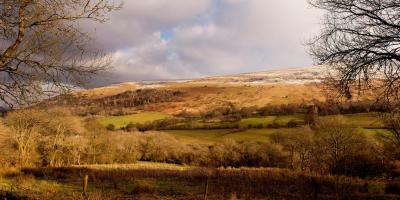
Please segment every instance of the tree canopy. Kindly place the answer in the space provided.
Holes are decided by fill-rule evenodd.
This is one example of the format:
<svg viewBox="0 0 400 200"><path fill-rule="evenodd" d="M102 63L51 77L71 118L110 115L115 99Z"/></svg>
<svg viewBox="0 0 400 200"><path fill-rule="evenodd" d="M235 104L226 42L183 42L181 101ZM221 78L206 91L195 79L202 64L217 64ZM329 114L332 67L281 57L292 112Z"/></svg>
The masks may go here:
<svg viewBox="0 0 400 200"><path fill-rule="evenodd" d="M99 51L92 49L89 45L90 38L89 34L81 29L82 24L78 23L88 21L103 22L107 20L107 13L119 8L120 4L111 0L0 0L0 100L10 105L29 103L52 92L67 89L74 85L81 84L90 76L107 67L109 63L109 58Z"/></svg>
<svg viewBox="0 0 400 200"><path fill-rule="evenodd" d="M399 94L400 84L400 0L309 0L310 4L317 8L325 10L326 12L321 33L310 42L310 54L321 64L335 68L336 85L340 92L350 98L355 90L351 89L355 87L359 89L375 89L380 92L378 95L388 102L400 102Z"/></svg>

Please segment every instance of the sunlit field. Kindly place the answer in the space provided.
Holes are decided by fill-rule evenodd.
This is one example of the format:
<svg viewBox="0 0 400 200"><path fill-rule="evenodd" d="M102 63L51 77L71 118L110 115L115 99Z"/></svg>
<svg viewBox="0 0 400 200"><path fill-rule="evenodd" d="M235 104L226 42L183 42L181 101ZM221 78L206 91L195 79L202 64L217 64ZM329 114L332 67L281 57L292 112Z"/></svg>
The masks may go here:
<svg viewBox="0 0 400 200"><path fill-rule="evenodd" d="M165 118L172 117L169 115L156 112L144 112L144 113L122 116L118 116L104 117L99 119L99 122L105 126L112 124L118 129L123 127L131 123L134 124L152 122L158 120L167 119Z"/></svg>

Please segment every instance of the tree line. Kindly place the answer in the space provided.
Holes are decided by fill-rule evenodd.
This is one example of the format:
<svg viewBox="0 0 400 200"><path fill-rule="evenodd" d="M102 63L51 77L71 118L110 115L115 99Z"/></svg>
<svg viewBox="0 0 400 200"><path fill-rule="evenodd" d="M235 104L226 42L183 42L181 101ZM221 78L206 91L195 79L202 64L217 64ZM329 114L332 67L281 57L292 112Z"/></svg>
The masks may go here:
<svg viewBox="0 0 400 200"><path fill-rule="evenodd" d="M269 136L269 142L238 142L230 139L210 145L194 144L187 144L166 133L153 131L143 132L109 132L102 126L92 119L83 120L72 115L67 109L55 109L47 111L28 109L15 111L8 114L2 122L0 134L0 146L3 153L0 157L3 165L22 167L45 166L56 167L89 164L116 164L133 163L139 160L183 164L196 166L219 167L275 167L286 168L299 171L307 171L322 174L329 174L366 177L395 176L395 161L400 159L399 143L395 134L367 135L356 128L347 125L340 116L326 119L318 119L313 127L304 126L295 132L288 133L278 132ZM393 125L392 133L399 127L399 120L387 122Z"/></svg>

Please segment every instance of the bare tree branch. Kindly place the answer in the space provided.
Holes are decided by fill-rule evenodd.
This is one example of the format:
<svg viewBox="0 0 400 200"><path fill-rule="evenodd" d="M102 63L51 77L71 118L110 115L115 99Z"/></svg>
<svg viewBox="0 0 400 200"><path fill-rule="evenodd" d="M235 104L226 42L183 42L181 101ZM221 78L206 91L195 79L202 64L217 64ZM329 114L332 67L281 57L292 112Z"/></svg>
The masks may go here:
<svg viewBox="0 0 400 200"><path fill-rule="evenodd" d="M112 0L1 0L0 5L0 101L10 105L31 103L44 96L62 90L67 90L74 86L82 84L98 71L106 69L109 65L109 57L98 51L91 51L88 46L90 39L87 33L83 32L78 23L83 20L102 22L106 21L108 12L119 9L122 5Z"/></svg>
<svg viewBox="0 0 400 200"><path fill-rule="evenodd" d="M380 99L386 101L390 105L395 107L399 105L400 101L399 91L400 85L400 0L309 0L310 4L326 11L325 18L321 34L309 42L310 49L310 53L319 64L327 65L335 70L337 76L335 85L339 92L349 98L352 98L354 92L364 89L373 89L377 94Z"/></svg>

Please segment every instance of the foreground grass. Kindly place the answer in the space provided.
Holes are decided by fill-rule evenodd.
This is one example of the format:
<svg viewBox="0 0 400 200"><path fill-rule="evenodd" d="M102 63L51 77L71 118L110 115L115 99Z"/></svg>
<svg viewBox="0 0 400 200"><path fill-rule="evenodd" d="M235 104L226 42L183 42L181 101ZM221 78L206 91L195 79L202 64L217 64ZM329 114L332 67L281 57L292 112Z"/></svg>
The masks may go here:
<svg viewBox="0 0 400 200"><path fill-rule="evenodd" d="M153 122L153 121L165 119L171 117L170 115L162 114L164 113L152 112L145 112L143 113L135 114L131 115L119 116L113 116L100 118L99 121L102 125L106 126L110 124L114 124L115 128L119 129L129 124L129 123L138 124L138 123L143 124L149 122Z"/></svg>
<svg viewBox="0 0 400 200"><path fill-rule="evenodd" d="M177 164L164 163L150 162L137 161L139 162L137 162L133 164L107 164L87 165L74 166L72 167L79 168L84 168L100 170L115 170L117 169L122 170L143 169L160 169L167 170L165 169L174 170L186 170L191 168L190 166L186 166Z"/></svg>
<svg viewBox="0 0 400 200"><path fill-rule="evenodd" d="M0 198L6 195L16 198L37 199L204 199L206 182L208 188L207 195L209 199L295 199L299 200L306 199L396 199L400 198L398 191L386 189L389 183L384 181L367 180L345 177L321 176L275 168L262 168L252 169L248 168L232 169L208 169L192 167L184 168L174 165L147 163L156 166L152 169L140 167L145 163L139 163L128 166L124 165L120 166L114 165L110 166L102 165L73 167L67 168L31 168L4 174L1 179ZM82 180L85 175L89 175L89 184L87 196L82 196Z"/></svg>

